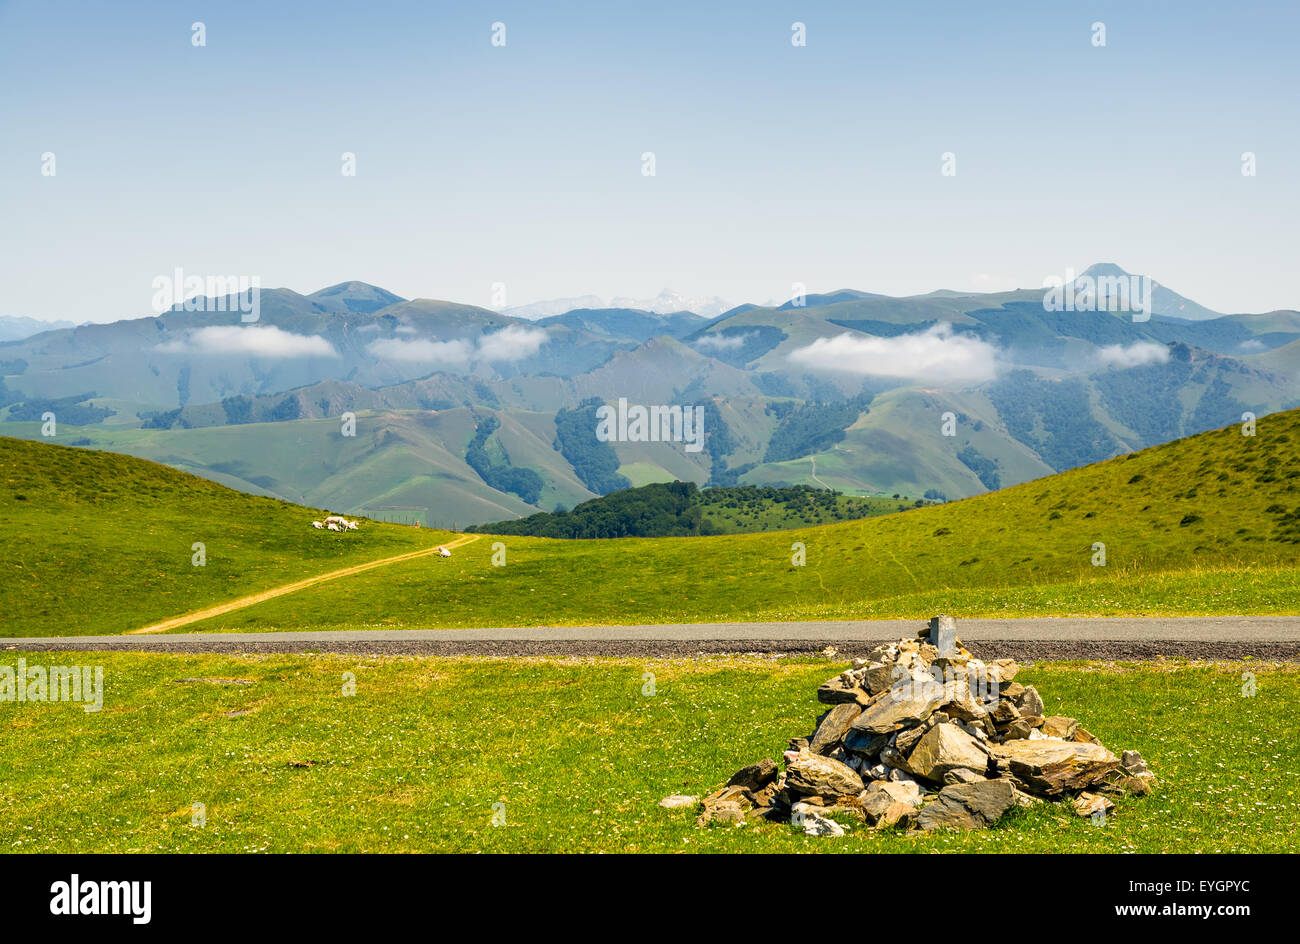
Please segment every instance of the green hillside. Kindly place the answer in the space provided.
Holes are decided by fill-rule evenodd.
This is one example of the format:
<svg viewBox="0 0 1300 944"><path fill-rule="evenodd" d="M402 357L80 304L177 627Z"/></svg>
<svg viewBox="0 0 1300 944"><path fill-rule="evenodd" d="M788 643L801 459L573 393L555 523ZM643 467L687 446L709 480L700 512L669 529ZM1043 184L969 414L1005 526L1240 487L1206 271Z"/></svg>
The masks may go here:
<svg viewBox="0 0 1300 944"><path fill-rule="evenodd" d="M213 482L133 457L0 437L0 493L5 511L0 537L0 590L4 635L91 634L121 632L227 600L347 566L415 550L447 540L443 533L364 521L358 531L342 533L314 530L309 523L329 513L234 491ZM196 541L205 545L206 564L197 567L192 561Z"/></svg>
<svg viewBox="0 0 1300 944"><path fill-rule="evenodd" d="M489 536L458 550L432 577L427 561L400 564L195 624L191 629L213 630L524 625L825 618L914 617L945 611L967 616L1300 613L1300 410L1262 418L1255 437L1246 437L1234 426L966 500L858 521L771 533L686 538L582 540L505 537L506 565L492 566L497 540ZM47 621L16 621L16 632L87 632L86 625L57 611L53 592ZM89 507L47 513L45 526L57 532L93 510ZM87 597L102 592L111 570L102 566L78 586ZM87 480L104 457L85 455ZM1098 543L1106 545L1105 566L1093 566ZM285 521L296 539L298 523L290 514ZM794 565L801 544L807 563ZM25 533L41 533L31 518Z"/></svg>
<svg viewBox="0 0 1300 944"><path fill-rule="evenodd" d="M513 465L538 470L544 479L540 506L573 505L592 496L552 445L555 434L553 416L523 411L472 411L464 407L439 411L358 413L354 436L344 437L338 418L169 430L59 427L59 441L125 453L174 466L251 493L383 518L391 508L430 510L393 512L403 520L441 527L522 516L537 510L515 495L490 487L466 461L466 451L475 431L475 417L497 416L501 424L489 442L504 451ZM11 425L17 435L39 438L39 423Z"/></svg>

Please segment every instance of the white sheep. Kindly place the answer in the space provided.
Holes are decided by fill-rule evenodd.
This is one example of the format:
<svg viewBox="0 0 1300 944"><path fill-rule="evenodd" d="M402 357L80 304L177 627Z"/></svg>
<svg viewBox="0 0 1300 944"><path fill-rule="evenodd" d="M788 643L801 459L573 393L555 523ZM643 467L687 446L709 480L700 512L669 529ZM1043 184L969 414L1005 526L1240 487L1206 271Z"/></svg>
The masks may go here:
<svg viewBox="0 0 1300 944"><path fill-rule="evenodd" d="M311 523L313 528L318 529L324 529L324 524L320 521L314 521Z"/></svg>
<svg viewBox="0 0 1300 944"><path fill-rule="evenodd" d="M359 530L359 526L357 521L354 520L345 522L346 528L349 530Z"/></svg>
<svg viewBox="0 0 1300 944"><path fill-rule="evenodd" d="M451 554L450 550L444 546L438 546L438 555L443 558L449 558Z"/></svg>
<svg viewBox="0 0 1300 944"><path fill-rule="evenodd" d="M329 530L337 532L341 530L339 527L334 521L330 521L325 525Z"/></svg>

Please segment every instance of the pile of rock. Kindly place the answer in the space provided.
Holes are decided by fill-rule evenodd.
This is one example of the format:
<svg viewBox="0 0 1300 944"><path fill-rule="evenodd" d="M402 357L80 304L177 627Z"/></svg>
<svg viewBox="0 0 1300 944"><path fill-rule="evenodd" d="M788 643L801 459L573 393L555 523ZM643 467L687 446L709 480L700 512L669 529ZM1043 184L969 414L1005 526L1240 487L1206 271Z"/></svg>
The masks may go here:
<svg viewBox="0 0 1300 944"><path fill-rule="evenodd" d="M1149 793L1157 781L1137 751L1116 757L1071 717L1044 714L1044 704L1035 688L1014 681L1019 668L1013 660L980 661L959 643L954 619L940 615L914 638L882 646L818 688L818 700L829 706L810 736L791 739L782 772L771 759L741 769L720 789L704 798L699 824L736 823L757 818L789 820L811 835L841 835L844 827L827 814L841 813L870 826L924 829L989 827L1015 806L1068 799L1079 816L1103 816L1114 807L1111 797ZM694 805L694 798L670 797L662 805Z"/></svg>

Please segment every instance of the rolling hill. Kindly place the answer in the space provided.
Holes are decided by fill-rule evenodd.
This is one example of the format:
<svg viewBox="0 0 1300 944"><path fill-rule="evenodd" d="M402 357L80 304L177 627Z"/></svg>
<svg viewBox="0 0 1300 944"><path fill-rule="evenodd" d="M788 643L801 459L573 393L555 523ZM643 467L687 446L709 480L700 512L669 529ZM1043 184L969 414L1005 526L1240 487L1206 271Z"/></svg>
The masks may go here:
<svg viewBox="0 0 1300 944"><path fill-rule="evenodd" d="M686 538L584 540L502 537L507 563L493 566L499 543L490 536L463 548L432 572L426 560L386 568L195 624L201 630L524 625L907 616L946 611L964 615L1250 613L1300 613L1300 410L1262 418L1253 437L1232 426L965 500L874 518L781 532ZM341 543L356 535L321 534L304 527L313 511L242 495L164 468L119 456L2 438L0 468L14 520L0 535L4 558L20 563L5 574L11 634L34 635L119 631L211 601L371 552L376 557L435 538L427 531L369 524L356 544ZM209 567L190 567L190 544L208 541Z"/></svg>
<svg viewBox="0 0 1300 944"><path fill-rule="evenodd" d="M3 598L3 634L122 632L198 608L351 565L436 545L448 536L439 532L364 521L357 532L337 533L314 530L309 524L329 512L250 495L158 464L127 456L0 437L0 486L6 522L0 534L0 594ZM195 543L204 544L204 565L194 565Z"/></svg>

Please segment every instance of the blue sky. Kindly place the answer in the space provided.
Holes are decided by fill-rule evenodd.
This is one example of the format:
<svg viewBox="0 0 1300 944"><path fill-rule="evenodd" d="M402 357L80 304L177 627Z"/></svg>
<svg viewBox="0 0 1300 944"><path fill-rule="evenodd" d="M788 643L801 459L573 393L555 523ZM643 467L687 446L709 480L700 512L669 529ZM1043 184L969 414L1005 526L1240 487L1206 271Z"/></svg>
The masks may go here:
<svg viewBox="0 0 1300 944"><path fill-rule="evenodd" d="M171 272L258 275L264 284L306 291L357 278L405 295L489 304L493 282L505 283L509 305L576 294L652 296L664 288L743 301L787 298L795 281L815 292L845 287L892 293L1041 286L1043 278L1105 260L1148 275L1209 307L1229 311L1300 307L1294 272L1300 199L1300 70L1294 54L1298 3L733 3L490 3L0 2L0 314L103 321L149 314L153 277ZM792 22L807 24L807 47L790 45ZM1241 176L1242 152L1257 154L1258 176ZM207 47L191 45L192 22L206 24ZM356 154L357 176L340 174L342 152ZM656 153L656 177L641 175L642 152ZM940 175L942 153L956 154L956 177ZM1093 47L1091 24L1105 22L1107 46ZM506 47L490 44L495 21L506 23ZM43 153L55 153L57 176L41 176Z"/></svg>

